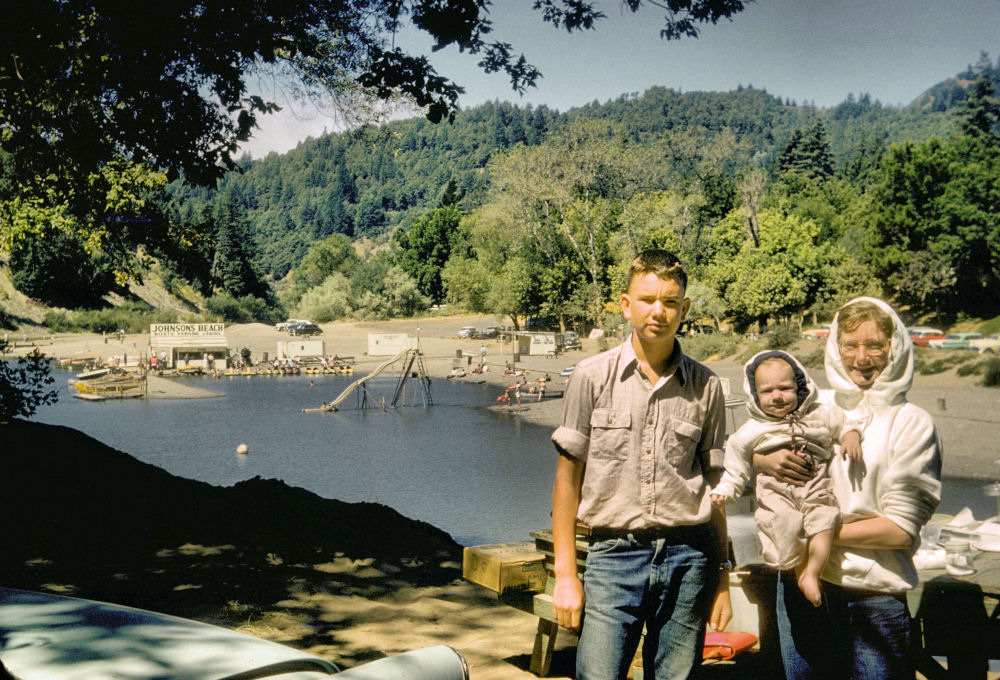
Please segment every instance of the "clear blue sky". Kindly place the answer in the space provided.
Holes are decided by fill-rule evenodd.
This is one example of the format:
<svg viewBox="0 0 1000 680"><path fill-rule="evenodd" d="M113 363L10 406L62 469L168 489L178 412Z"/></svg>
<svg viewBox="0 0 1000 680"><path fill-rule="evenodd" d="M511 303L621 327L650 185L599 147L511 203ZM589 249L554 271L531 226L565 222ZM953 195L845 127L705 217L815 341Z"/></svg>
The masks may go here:
<svg viewBox="0 0 1000 680"><path fill-rule="evenodd" d="M537 86L519 98L502 74L484 75L476 66L478 58L452 50L431 53L429 41L410 31L398 37L397 46L428 55L438 72L467 88L459 103L466 109L491 100L546 106L561 111L596 100L602 103L623 93L641 92L655 85L683 91L728 91L748 84L782 97L827 108L843 101L850 94L868 93L886 105L905 105L929 87L975 64L984 50L995 64L1000 53L1000 0L757 0L731 20L703 27L699 39L661 40L662 12L653 6L634 14L621 9L618 0L598 0L607 17L592 31L570 34L542 22L540 14L531 10L532 0L495 0L492 15L495 29L490 38L508 42L544 73ZM266 120L247 149L257 158L271 151L285 152L301 140L338 127L334 119L310 110L289 111Z"/></svg>

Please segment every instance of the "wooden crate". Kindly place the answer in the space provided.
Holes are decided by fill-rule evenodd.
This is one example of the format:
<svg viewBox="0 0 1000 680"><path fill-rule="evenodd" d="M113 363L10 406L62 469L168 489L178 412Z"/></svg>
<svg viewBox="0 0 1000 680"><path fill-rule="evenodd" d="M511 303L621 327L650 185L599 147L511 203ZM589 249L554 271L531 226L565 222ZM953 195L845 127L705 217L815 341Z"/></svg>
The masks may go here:
<svg viewBox="0 0 1000 680"><path fill-rule="evenodd" d="M463 552L463 577L467 580L487 588L499 594L512 590L531 592L545 590L547 576L544 564L544 556L536 551L534 541L512 543L495 544L466 547Z"/></svg>

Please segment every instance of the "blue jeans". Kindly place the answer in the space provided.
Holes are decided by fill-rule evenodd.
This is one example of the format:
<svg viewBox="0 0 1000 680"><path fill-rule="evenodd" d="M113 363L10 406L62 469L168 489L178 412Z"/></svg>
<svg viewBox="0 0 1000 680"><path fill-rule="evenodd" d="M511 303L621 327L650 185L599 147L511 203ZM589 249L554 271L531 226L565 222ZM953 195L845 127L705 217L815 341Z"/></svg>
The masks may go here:
<svg viewBox="0 0 1000 680"><path fill-rule="evenodd" d="M645 625L646 635L643 650L644 677L660 680L688 678L701 659L705 625L716 591L718 575L717 542L709 524L668 529L659 538L645 539L634 534L592 542L588 552L584 585L586 598L582 628L577 649L577 680L611 680L625 678Z"/></svg>
<svg viewBox="0 0 1000 680"><path fill-rule="evenodd" d="M904 594L892 594L846 588L823 581L823 605L816 608L801 595L793 572L780 572L777 593L777 620L782 659L787 680L842 679L886 680L899 678L914 679L913 650L911 646L911 621Z"/></svg>

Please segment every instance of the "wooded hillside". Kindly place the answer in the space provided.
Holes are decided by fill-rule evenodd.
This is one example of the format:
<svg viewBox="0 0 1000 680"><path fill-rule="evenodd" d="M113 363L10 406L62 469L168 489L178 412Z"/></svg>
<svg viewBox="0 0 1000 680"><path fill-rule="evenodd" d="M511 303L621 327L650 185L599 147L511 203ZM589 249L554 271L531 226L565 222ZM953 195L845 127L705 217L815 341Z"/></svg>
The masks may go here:
<svg viewBox="0 0 1000 680"><path fill-rule="evenodd" d="M1000 273L1000 69L983 56L975 69L933 87L907 108L886 107L862 93L829 110L785 100L748 86L726 93L678 92L661 87L562 112L497 102L458 112L449 124L413 118L307 140L287 154L241 160L242 172L229 172L213 190L130 168L116 169L141 187L113 220L143 224L142 254L156 257L168 291L195 290L194 308L232 321L271 320L287 314L323 321L346 317L379 318L413 314L434 303L507 317L517 326L530 317L549 327L612 327L620 321L613 303L628 261L641 248L662 247L677 251L690 270L697 317L709 323L729 322L739 330L756 323L828 318L840 303L857 293L884 296L909 309L909 317L949 319L996 314ZM13 283L28 296L66 307L94 306L107 291L121 287L120 268L72 238L47 239L44 229L9 249Z"/></svg>

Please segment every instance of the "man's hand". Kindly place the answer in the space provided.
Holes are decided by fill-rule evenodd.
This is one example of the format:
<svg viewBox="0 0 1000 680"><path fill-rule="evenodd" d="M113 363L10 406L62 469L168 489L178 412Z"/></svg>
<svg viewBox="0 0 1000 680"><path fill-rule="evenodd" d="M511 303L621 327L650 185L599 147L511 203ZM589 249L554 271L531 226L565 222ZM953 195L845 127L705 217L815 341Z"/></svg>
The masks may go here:
<svg viewBox="0 0 1000 680"><path fill-rule="evenodd" d="M729 589L728 573L721 573L719 587L715 598L709 620L709 626L715 631L723 631L732 618L732 608Z"/></svg>
<svg viewBox="0 0 1000 680"><path fill-rule="evenodd" d="M725 497L721 495L717 494L712 494L710 496L713 507L720 509L724 507L725 503Z"/></svg>
<svg viewBox="0 0 1000 680"><path fill-rule="evenodd" d="M576 631L580 628L581 618L584 602L584 595L582 583L576 575L556 577L552 598L554 615L558 624L572 631Z"/></svg>
<svg viewBox="0 0 1000 680"><path fill-rule="evenodd" d="M781 449L768 454L755 454L753 463L757 471L794 486L803 486L814 477L816 473L809 464L809 458L795 451L788 449Z"/></svg>

